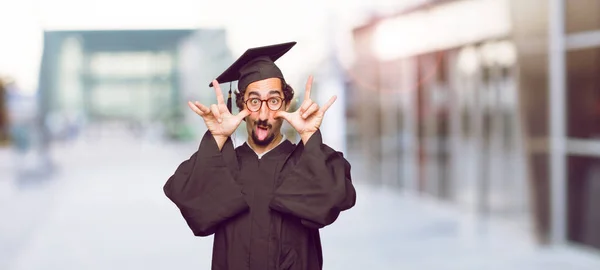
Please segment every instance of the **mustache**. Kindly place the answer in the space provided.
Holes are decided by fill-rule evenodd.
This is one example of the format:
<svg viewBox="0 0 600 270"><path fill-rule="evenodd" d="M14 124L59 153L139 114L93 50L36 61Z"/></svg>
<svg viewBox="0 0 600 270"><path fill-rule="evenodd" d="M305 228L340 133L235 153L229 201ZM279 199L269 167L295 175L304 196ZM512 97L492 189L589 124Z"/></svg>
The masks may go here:
<svg viewBox="0 0 600 270"><path fill-rule="evenodd" d="M258 126L272 128L272 125L267 122L269 121L265 120L258 120L254 121L254 123L257 127Z"/></svg>

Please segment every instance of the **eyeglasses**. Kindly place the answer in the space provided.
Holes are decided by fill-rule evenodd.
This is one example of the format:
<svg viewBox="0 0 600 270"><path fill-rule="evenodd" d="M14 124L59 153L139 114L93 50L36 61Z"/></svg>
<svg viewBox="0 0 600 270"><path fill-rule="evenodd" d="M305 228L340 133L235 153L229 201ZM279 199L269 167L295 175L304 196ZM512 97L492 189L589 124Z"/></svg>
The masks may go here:
<svg viewBox="0 0 600 270"><path fill-rule="evenodd" d="M263 102L267 102L267 105L270 110L275 111L279 110L281 107L283 103L283 99L279 97L271 97L270 99L264 100L257 98L251 98L245 101L245 103L248 109L253 112L257 112L261 109Z"/></svg>

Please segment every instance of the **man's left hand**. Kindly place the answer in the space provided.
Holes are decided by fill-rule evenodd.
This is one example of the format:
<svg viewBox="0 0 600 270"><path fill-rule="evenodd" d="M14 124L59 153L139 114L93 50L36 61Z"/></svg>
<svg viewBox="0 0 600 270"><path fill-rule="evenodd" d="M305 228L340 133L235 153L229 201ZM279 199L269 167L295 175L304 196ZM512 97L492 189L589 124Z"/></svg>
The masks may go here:
<svg viewBox="0 0 600 270"><path fill-rule="evenodd" d="M335 95L329 99L327 103L320 108L317 103L310 99L313 77L310 75L306 84L305 97L303 102L299 109L291 113L284 111L279 111L275 114L275 118L284 118L299 133L304 144L306 144L308 140L319 128L322 122L325 113L335 101L337 97Z"/></svg>

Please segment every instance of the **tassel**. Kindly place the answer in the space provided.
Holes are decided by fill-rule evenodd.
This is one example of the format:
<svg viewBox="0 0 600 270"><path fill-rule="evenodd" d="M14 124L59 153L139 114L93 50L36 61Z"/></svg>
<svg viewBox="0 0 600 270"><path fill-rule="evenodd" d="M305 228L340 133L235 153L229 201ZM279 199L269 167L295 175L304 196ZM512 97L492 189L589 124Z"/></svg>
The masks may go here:
<svg viewBox="0 0 600 270"><path fill-rule="evenodd" d="M228 97L227 103L227 107L230 113L232 113L232 98L231 93L232 95L231 86L231 81L230 83L230 87Z"/></svg>

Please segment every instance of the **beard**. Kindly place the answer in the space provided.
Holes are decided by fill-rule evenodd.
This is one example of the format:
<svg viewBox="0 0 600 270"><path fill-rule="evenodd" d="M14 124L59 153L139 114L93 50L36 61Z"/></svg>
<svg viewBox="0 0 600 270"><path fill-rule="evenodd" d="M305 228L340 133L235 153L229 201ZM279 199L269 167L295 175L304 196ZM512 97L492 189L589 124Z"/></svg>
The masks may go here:
<svg viewBox="0 0 600 270"><path fill-rule="evenodd" d="M275 138L275 135L271 133L271 134L267 136L264 140L259 140L259 139L254 130L253 130L251 134L251 136L255 144L259 146L266 146L270 144Z"/></svg>
<svg viewBox="0 0 600 270"><path fill-rule="evenodd" d="M252 139L256 145L261 146L266 146L270 144L275 138L275 134L271 133L268 135L262 140L260 140L256 134L256 130L257 129L253 128L251 134ZM267 128L268 130L272 130L272 125L267 122L267 120L258 120L256 121L255 122L255 126L256 128L261 127Z"/></svg>

